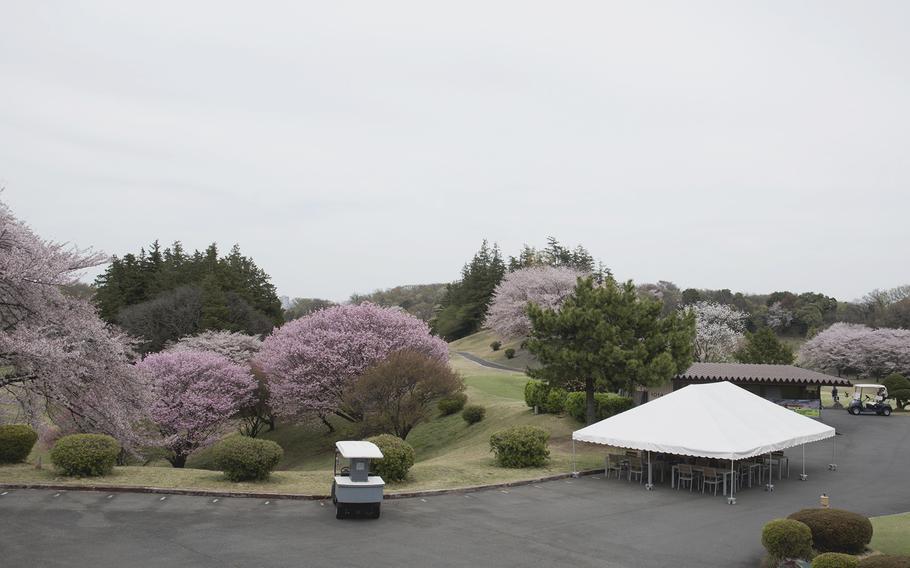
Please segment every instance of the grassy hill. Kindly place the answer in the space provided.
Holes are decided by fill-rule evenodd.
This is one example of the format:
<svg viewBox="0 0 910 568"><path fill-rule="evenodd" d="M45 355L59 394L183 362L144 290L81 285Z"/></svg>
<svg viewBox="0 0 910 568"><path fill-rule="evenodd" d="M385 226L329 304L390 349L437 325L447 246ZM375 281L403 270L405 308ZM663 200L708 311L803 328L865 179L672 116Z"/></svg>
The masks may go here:
<svg viewBox="0 0 910 568"><path fill-rule="evenodd" d="M527 479L571 471L571 432L581 426L568 416L534 415L523 402L523 388L528 378L522 373L486 368L454 354L451 363L465 378L469 403L487 407L487 416L482 422L469 426L458 414L434 419L415 428L407 438L416 450L417 460L406 482L389 485L389 491L418 490L462 487ZM150 466L117 467L113 475L100 479L75 480L57 477L50 467L46 452L36 450L29 460L33 463L42 455L45 468L40 470L29 464L0 467L0 482L136 485L142 486L325 494L330 486L334 443L337 439L356 438L353 426L338 421L336 433L328 434L325 426L318 422L304 425L279 424L277 430L263 436L282 444L286 457L268 482L235 484L225 481L220 472L204 469L212 466L209 452L199 452L190 458L187 468L179 471L160 461ZM511 469L497 467L489 450L489 436L499 429L527 423L550 431L551 461L543 468ZM578 446L578 468L585 469L602 465L603 449Z"/></svg>
<svg viewBox="0 0 910 568"><path fill-rule="evenodd" d="M500 340L496 334L489 330L484 330L450 343L450 350L455 353L465 352L480 358L521 371L537 365L536 361L531 353L521 347L522 339L507 341L502 341L502 347L497 351L493 351L489 345L495 341ZM516 352L514 359L508 359L505 354L505 349L514 348Z"/></svg>

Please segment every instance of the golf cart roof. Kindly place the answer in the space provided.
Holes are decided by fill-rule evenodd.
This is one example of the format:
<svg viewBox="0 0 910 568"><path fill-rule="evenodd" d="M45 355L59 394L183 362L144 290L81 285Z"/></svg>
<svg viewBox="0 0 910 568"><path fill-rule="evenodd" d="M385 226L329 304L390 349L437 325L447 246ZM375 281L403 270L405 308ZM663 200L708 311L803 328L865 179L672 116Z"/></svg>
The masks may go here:
<svg viewBox="0 0 910 568"><path fill-rule="evenodd" d="M857 384L853 386L855 387L853 388L885 388L884 385L878 384Z"/></svg>
<svg viewBox="0 0 910 568"><path fill-rule="evenodd" d="M380 459L384 457L380 450L374 443L365 441L340 441L336 442L336 449L342 457L347 459L354 458L361 458Z"/></svg>

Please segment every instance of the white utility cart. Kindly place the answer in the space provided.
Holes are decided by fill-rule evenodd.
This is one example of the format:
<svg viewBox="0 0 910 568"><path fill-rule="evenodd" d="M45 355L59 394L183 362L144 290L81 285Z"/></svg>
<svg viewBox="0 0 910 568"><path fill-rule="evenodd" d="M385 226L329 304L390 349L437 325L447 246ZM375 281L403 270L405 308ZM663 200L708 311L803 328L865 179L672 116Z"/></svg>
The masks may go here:
<svg viewBox="0 0 910 568"><path fill-rule="evenodd" d="M360 516L379 518L381 503L383 499L384 481L380 476L370 474L370 460L383 458L383 454L374 443L363 441L337 441L333 471L332 499L336 509L336 519ZM349 464L339 467L339 456Z"/></svg>

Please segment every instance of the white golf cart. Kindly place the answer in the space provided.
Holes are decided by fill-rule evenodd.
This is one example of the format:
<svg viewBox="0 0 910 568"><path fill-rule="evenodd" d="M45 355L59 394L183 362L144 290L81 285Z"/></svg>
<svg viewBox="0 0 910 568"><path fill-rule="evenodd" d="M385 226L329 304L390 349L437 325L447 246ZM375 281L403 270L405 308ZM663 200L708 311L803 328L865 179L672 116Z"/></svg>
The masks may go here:
<svg viewBox="0 0 910 568"><path fill-rule="evenodd" d="M850 403L847 409L849 413L853 415L868 414L875 414L883 416L890 416L893 410L891 406L884 401L888 398L887 388L879 384L858 384L854 386L854 394Z"/></svg>
<svg viewBox="0 0 910 568"><path fill-rule="evenodd" d="M370 460L383 458L383 454L374 443L363 441L338 441L336 444L335 461L333 469L332 501L336 508L336 518L340 519L361 516L379 519L381 503L383 499L384 482L381 476L370 475ZM348 461L348 465L342 465L339 469L339 457Z"/></svg>

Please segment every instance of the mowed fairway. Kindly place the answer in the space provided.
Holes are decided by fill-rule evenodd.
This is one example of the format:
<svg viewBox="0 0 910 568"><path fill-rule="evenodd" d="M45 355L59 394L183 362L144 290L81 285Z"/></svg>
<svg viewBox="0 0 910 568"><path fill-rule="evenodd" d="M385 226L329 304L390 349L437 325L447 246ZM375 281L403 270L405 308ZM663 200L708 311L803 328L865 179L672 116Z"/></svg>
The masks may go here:
<svg viewBox="0 0 910 568"><path fill-rule="evenodd" d="M406 491L464 487L529 479L572 471L571 432L581 426L568 416L534 415L524 403L523 391L527 378L524 373L503 371L482 367L453 353L451 363L465 378L469 404L479 404L487 408L486 419L469 427L459 413L445 417L436 416L413 430L406 440L415 447L417 461L404 482L389 484L388 491ZM202 451L191 457L185 469L175 469L161 461L149 466L118 467L110 477L88 479L70 479L56 476L44 453L33 452L32 461L42 456L45 469L37 470L30 464L0 467L0 483L62 483L78 485L104 484L169 488L206 489L224 491L280 492L325 495L330 487L334 440L357 437L356 426L335 420L336 432L330 434L322 423L314 421L305 425L279 424L276 431L262 435L281 444L285 450L284 460L269 481L254 483L230 483L219 472L213 471L209 452ZM543 468L509 469L496 466L489 446L490 435L498 430L523 423L538 426L550 432L551 461ZM578 450L578 469L602 467L603 450L579 445Z"/></svg>

